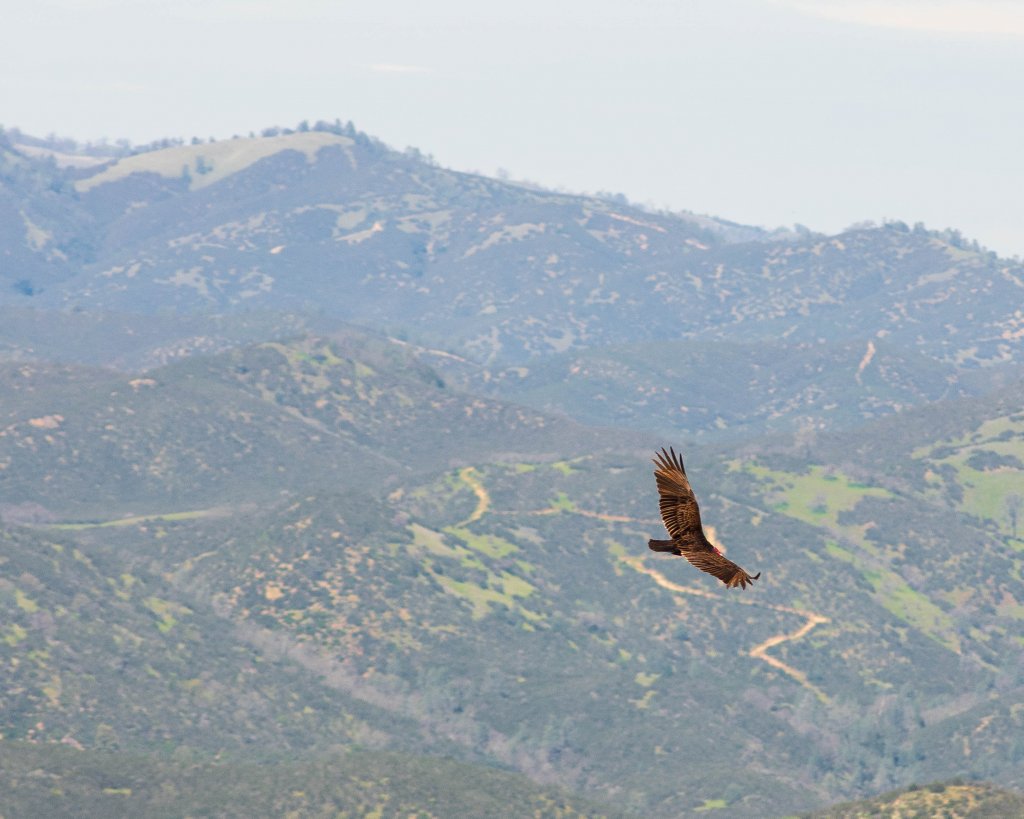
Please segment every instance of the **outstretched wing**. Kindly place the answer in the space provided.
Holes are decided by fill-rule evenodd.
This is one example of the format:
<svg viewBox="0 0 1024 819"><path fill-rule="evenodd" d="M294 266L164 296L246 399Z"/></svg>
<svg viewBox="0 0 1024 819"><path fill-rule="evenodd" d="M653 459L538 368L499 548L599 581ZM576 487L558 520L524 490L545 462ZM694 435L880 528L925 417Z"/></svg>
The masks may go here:
<svg viewBox="0 0 1024 819"><path fill-rule="evenodd" d="M729 587L739 586L744 589L760 577L760 571L756 576L751 576L739 566L711 548L705 548L677 542L677 554L683 556L695 567L718 578Z"/></svg>
<svg viewBox="0 0 1024 819"><path fill-rule="evenodd" d="M660 498L659 505L664 524L673 540L678 541L701 543L706 542L703 533L698 505L686 475L681 457L671 449L667 452L663 448L654 461L656 468L654 473Z"/></svg>
<svg viewBox="0 0 1024 819"><path fill-rule="evenodd" d="M649 547L655 551L669 552L684 557L695 567L718 578L729 587L739 586L744 588L760 577L760 573L752 576L717 551L704 535L698 505L686 475L681 457L671 448L666 452L663 448L654 461L656 467L655 474L659 496L659 504L663 522L671 537L671 541L650 540Z"/></svg>

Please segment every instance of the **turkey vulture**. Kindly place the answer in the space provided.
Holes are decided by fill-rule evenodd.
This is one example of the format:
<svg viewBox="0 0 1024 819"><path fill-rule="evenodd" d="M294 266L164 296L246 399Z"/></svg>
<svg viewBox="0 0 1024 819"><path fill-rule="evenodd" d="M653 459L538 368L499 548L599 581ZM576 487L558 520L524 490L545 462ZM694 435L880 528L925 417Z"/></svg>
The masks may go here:
<svg viewBox="0 0 1024 819"><path fill-rule="evenodd" d="M718 578L729 587L739 586L744 589L760 577L760 573L752 576L727 558L707 540L702 528L698 506L684 469L682 458L671 449L667 453L663 448L654 461L656 466L655 477L660 498L659 503L662 518L672 540L649 540L649 548L654 551L665 552L684 557L697 568Z"/></svg>

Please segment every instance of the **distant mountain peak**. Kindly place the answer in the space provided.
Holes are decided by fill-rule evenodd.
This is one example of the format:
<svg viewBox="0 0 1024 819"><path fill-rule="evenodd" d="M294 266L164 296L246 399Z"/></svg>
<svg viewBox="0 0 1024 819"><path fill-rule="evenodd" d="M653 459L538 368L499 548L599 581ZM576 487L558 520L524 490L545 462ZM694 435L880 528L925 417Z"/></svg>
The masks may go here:
<svg viewBox="0 0 1024 819"><path fill-rule="evenodd" d="M308 131L275 136L245 138L241 137L213 142L175 146L133 155L118 160L93 175L77 181L74 187L80 192L86 192L100 185L119 180L136 173L154 173L167 178L188 177L190 189L195 190L212 184L249 167L258 161L283 151L291 150L302 152L311 162L322 148L335 145L349 148L355 143L351 138L323 131Z"/></svg>

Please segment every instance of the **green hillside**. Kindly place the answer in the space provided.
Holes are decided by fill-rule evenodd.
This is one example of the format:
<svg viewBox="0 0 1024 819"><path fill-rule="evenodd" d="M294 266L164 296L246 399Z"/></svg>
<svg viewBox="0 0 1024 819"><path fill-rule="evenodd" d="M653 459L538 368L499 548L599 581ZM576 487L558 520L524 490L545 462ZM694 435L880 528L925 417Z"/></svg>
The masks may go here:
<svg viewBox="0 0 1024 819"><path fill-rule="evenodd" d="M0 405L0 485L7 519L19 520L19 508L38 516L77 522L256 502L315 487L350 488L380 486L395 476L472 458L493 451L557 452L559 447L598 442L598 436L566 421L495 400L456 393L398 344L351 331L333 338L256 345L209 359L191 359L134 376L38 363L0 365L0 375L8 386ZM457 434L459 443L451 448L441 443Z"/></svg>
<svg viewBox="0 0 1024 819"><path fill-rule="evenodd" d="M911 787L903 791L889 793L873 799L835 805L824 811L807 815L807 819L901 819L943 817L950 819L1001 819L1024 815L1024 795L976 783L950 782Z"/></svg>
<svg viewBox="0 0 1024 819"><path fill-rule="evenodd" d="M745 567L766 572L756 595L728 595L680 562L648 555L643 539L658 530L648 468L625 453L547 462L482 463L404 482L381 499L313 495L245 517L147 521L111 528L72 530L84 550L98 550L132 574L145 567L171 584L165 594L185 608L216 611L236 624L235 636L250 647L292 660L356 698L413 723L421 736L445 737L470 758L490 759L649 815L674 815L722 800L733 815L754 816L829 801L849 791L878 790L954 768L1012 781L1020 767L1021 693L1001 659L1016 651L1015 614L1003 601L1023 598L1017 560L969 525L916 510L914 501L821 468L795 473L783 463L708 462L697 454L706 519L715 521L715 535ZM756 751L760 761L737 786L733 761ZM964 545L985 560L966 573L959 551ZM909 569L927 553L928 575ZM992 570L1007 580L994 588L987 581ZM808 582L808 569L828 583Z"/></svg>
<svg viewBox="0 0 1024 819"><path fill-rule="evenodd" d="M415 151L395 152L347 124L324 124L247 139L102 148L0 132L0 789L0 815L596 815L756 817L790 815L887 792L859 810L894 816L1011 809L1024 780L1024 532L1024 391L1019 361L1021 262L999 258L957 235L898 224L853 228L833 237L744 227L708 217L647 212L622 200L545 191L442 169ZM645 544L662 533L650 458L662 444L683 451L709 537L760 581L740 592Z"/></svg>
<svg viewBox="0 0 1024 819"><path fill-rule="evenodd" d="M845 428L936 401L962 395L980 395L998 384L1007 374L1001 369L976 371L967 376L954 366L879 340L789 345L779 342L752 343L671 341L601 347L548 356L524 366L464 373L454 364L440 360L435 364L472 388L549 411L566 413L585 423L646 429L701 440L721 440L797 430L809 426L821 429Z"/></svg>
<svg viewBox="0 0 1024 819"><path fill-rule="evenodd" d="M49 537L16 530L0 530L0 605L3 609L0 672L3 678L0 734L7 739L107 750L145 748L171 751L190 748L210 754L221 750L306 748L316 740L308 732L330 735L340 744L364 742L383 730L415 747L416 737L408 722L298 673L295 663L282 656L270 657L239 640L231 624L212 609L183 598L164 578L141 565L126 566L95 546L95 540L77 543L66 536Z"/></svg>
<svg viewBox="0 0 1024 819"><path fill-rule="evenodd" d="M0 745L0 807L10 816L114 817L151 816L278 817L282 816L341 817L400 816L436 819L457 815L483 817L612 817L618 814L553 789L538 786L523 777L486 768L455 763L450 760L371 752L330 753L320 757L254 762L177 758L109 751L82 751L60 746L7 743Z"/></svg>
<svg viewBox="0 0 1024 819"><path fill-rule="evenodd" d="M855 434L840 458L815 462L820 449L839 440L778 442L755 451L688 449L687 462L714 536L742 566L765 574L752 591L731 594L678 560L650 555L644 541L660 531L646 443L600 449L592 431L445 387L405 346L352 333L335 339L272 343L180 363L136 377L19 365L6 438L8 495L16 512L45 507L35 535L11 529L5 573L9 609L7 738L138 749L274 747L316 752L363 742L421 752L442 747L465 761L501 765L643 815L677 815L715 804L737 817L780 813L966 770L1008 784L1019 783L1024 695L1009 657L1018 656L1024 582L1012 533L951 509L922 476L918 492L893 477L919 461L943 461L951 439L970 457L997 438L1000 470L1014 454L1004 427L987 420L965 438L942 433L931 447L907 443L917 460L893 448L890 461L862 460ZM116 418L126 476L162 440L165 470L126 514L125 490L86 470L102 456L85 452ZM206 440L203 463L228 463L242 434L243 466L222 469L224 495L185 456ZM237 710L239 664L267 670L252 709ZM282 472L268 454L281 428L309 430L303 461L295 442L280 445ZM132 669L115 677L76 671L74 646L88 646L88 668ZM368 452L403 453L374 473L366 468ZM61 453L48 473L26 471L46 463L44 445ZM73 395L82 423L54 398ZM145 703L131 722L120 716L131 702ZM172 384L174 400L147 398ZM112 644L107 622L127 630ZM912 413L898 422L922 433ZM324 492L324 473L339 476Z"/></svg>

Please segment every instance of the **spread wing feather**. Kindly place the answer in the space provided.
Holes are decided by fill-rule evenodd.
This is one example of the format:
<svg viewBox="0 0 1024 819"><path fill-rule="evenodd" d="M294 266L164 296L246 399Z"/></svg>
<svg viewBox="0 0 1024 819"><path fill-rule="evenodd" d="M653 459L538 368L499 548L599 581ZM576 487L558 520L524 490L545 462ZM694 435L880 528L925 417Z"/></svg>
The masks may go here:
<svg viewBox="0 0 1024 819"><path fill-rule="evenodd" d="M671 537L671 541L649 541L651 550L669 552L684 557L695 567L718 578L729 587L739 586L744 588L760 577L760 573L752 576L717 551L704 535L698 505L684 469L682 458L671 447L668 451L662 450L654 460L656 467L655 473L662 519Z"/></svg>
<svg viewBox="0 0 1024 819"><path fill-rule="evenodd" d="M663 448L654 461L656 466L655 475L660 498L659 503L662 518L666 528L674 540L704 540L699 510L695 497L686 475L681 457L672 449L667 453ZM712 551L709 544L708 550Z"/></svg>
<svg viewBox="0 0 1024 819"><path fill-rule="evenodd" d="M714 550L695 549L683 544L676 553L684 557L694 566L698 569L716 577L729 587L740 586L744 588L760 577L760 572L755 576L751 576L739 566Z"/></svg>

